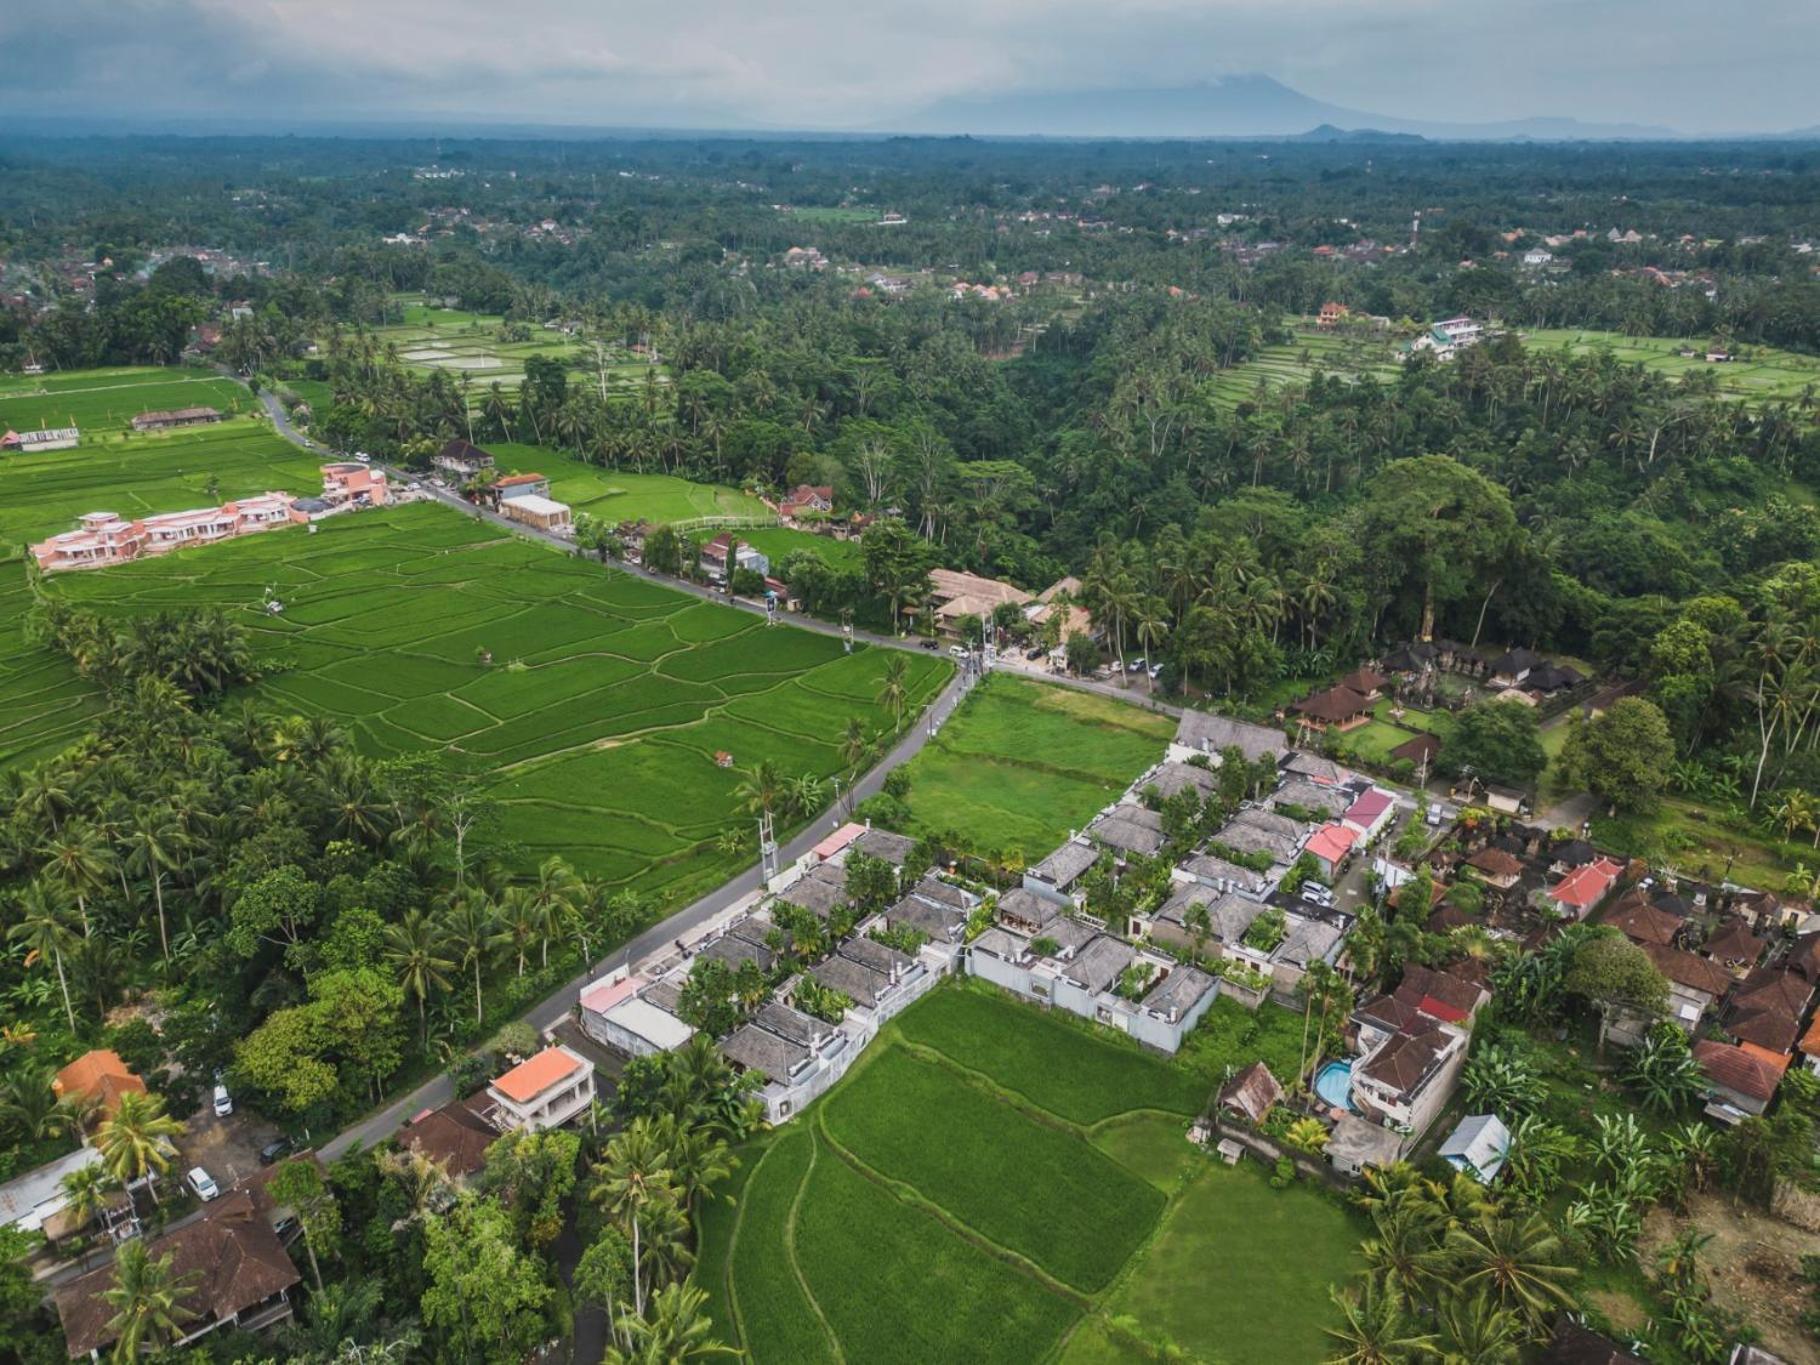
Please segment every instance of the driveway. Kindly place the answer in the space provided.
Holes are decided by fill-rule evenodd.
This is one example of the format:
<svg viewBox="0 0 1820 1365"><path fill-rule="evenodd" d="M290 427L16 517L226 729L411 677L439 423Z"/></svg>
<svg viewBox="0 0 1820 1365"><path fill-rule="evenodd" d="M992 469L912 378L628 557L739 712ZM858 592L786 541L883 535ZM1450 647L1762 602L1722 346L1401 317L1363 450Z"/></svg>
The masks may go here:
<svg viewBox="0 0 1820 1365"><path fill-rule="evenodd" d="M225 1118L217 1118L211 1104L206 1102L199 1111L188 1118L186 1131L179 1143L180 1164L174 1164L173 1175L179 1178L193 1166L202 1166L224 1191L261 1168L257 1155L263 1147L281 1135L277 1126L250 1114L237 1112Z"/></svg>

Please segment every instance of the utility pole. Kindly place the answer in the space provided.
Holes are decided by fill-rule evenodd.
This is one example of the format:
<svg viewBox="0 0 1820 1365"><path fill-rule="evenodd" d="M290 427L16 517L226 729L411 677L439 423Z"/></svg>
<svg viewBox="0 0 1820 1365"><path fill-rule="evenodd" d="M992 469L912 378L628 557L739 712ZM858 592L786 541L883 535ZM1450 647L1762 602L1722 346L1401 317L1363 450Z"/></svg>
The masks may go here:
<svg viewBox="0 0 1820 1365"><path fill-rule="evenodd" d="M772 814L768 808L761 812L759 824L761 863L761 883L767 885L778 876L778 848L774 836L774 823Z"/></svg>

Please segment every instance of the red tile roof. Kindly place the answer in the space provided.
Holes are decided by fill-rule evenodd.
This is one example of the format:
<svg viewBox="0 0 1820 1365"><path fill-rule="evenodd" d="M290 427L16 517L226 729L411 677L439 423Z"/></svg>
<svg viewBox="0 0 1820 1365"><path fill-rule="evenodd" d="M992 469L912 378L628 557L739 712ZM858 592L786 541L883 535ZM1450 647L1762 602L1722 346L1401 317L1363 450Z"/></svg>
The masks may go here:
<svg viewBox="0 0 1820 1365"><path fill-rule="evenodd" d="M1374 788L1359 796L1344 813L1343 819L1362 826L1369 826L1394 804L1394 797L1389 793Z"/></svg>
<svg viewBox="0 0 1820 1365"><path fill-rule="evenodd" d="M1350 851L1357 839L1356 831L1339 824L1330 824L1321 828L1311 837L1305 850L1317 858L1333 863L1341 859Z"/></svg>
<svg viewBox="0 0 1820 1365"><path fill-rule="evenodd" d="M1703 1040L1693 1044L1692 1054L1708 1078L1714 1085L1754 1099L1767 1102L1773 1097L1780 1081L1780 1073L1743 1048L1711 1040Z"/></svg>
<svg viewBox="0 0 1820 1365"><path fill-rule="evenodd" d="M1551 898L1562 904L1572 906L1583 911L1596 904L1606 893L1622 871L1623 866L1610 858L1600 857L1594 861L1577 868L1563 877L1549 893Z"/></svg>

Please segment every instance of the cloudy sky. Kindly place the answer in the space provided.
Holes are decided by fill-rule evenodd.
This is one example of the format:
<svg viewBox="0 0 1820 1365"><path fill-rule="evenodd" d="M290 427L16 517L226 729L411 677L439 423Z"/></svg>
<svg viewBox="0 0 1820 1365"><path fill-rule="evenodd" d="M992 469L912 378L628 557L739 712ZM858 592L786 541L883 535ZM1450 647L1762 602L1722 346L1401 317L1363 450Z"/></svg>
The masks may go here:
<svg viewBox="0 0 1820 1365"><path fill-rule="evenodd" d="M1770 131L1820 124L1820 9L1815 0L894 0L531 0L0 0L0 49L7 57L0 114L194 116L296 120L375 118L714 127L887 128L938 100L1020 92L1166 86L1258 71L1328 103L1399 117L1484 121L1543 115L1664 125L1688 131Z"/></svg>

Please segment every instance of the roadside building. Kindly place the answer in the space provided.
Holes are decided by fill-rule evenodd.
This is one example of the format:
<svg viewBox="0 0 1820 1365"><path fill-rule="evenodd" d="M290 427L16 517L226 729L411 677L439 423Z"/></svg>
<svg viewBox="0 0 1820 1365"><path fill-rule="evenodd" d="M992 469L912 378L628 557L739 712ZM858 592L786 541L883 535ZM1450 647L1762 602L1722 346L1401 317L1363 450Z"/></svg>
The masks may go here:
<svg viewBox="0 0 1820 1365"><path fill-rule="evenodd" d="M594 1063L563 1045L550 1046L504 1073L486 1088L491 1105L485 1117L498 1128L539 1132L559 1126L584 1112L595 1097Z"/></svg>

